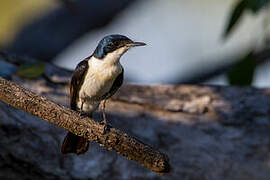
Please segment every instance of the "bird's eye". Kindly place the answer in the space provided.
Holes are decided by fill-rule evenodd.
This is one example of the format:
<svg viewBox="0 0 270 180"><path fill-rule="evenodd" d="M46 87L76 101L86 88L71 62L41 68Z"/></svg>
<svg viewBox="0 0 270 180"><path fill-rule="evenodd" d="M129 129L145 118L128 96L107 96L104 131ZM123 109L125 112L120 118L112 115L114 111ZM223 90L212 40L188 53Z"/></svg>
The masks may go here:
<svg viewBox="0 0 270 180"><path fill-rule="evenodd" d="M111 47L113 47L115 45L111 42L106 46Z"/></svg>

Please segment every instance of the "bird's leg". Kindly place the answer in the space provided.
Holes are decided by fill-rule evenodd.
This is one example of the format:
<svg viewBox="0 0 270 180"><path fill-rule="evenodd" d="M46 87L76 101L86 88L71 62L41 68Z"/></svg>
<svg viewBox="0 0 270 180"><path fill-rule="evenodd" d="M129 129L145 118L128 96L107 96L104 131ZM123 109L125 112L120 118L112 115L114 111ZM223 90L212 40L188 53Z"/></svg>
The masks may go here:
<svg viewBox="0 0 270 180"><path fill-rule="evenodd" d="M81 116L85 115L83 111L83 107L84 103L85 102L83 98L81 100L80 113Z"/></svg>
<svg viewBox="0 0 270 180"><path fill-rule="evenodd" d="M103 116L104 131L103 131L105 134L107 127L107 121L105 111L106 99L104 99L101 103L101 108Z"/></svg>
<svg viewBox="0 0 270 180"><path fill-rule="evenodd" d="M102 104L101 109L102 107L103 120L104 124L108 124L107 123L105 111L106 99L102 101Z"/></svg>

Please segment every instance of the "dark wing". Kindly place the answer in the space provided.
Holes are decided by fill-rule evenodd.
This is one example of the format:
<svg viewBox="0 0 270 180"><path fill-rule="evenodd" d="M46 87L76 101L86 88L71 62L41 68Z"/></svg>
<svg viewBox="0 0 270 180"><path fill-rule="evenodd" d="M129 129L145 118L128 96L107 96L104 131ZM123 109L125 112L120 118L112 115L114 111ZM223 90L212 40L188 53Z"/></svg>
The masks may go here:
<svg viewBox="0 0 270 180"><path fill-rule="evenodd" d="M77 93L78 93L80 89L86 73L88 68L88 62L86 58L85 60L81 61L77 66L72 76L70 88L70 103L71 109L76 110L77 108L76 98L78 97Z"/></svg>
<svg viewBox="0 0 270 180"><path fill-rule="evenodd" d="M115 79L113 84L109 91L109 92L102 96L102 99L107 99L114 95L121 86L123 84L124 74L124 70L122 67L122 72L118 75L116 79Z"/></svg>

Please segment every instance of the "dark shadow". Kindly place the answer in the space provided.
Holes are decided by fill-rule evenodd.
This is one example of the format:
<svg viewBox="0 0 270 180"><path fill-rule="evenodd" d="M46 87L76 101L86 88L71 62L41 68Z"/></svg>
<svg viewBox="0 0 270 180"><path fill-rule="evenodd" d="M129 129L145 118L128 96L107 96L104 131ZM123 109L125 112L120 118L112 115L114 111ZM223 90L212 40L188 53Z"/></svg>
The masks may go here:
<svg viewBox="0 0 270 180"><path fill-rule="evenodd" d="M115 17L117 15L129 6L135 2L135 0L99 0L95 1L83 0L75 0L68 7L64 6L49 13L22 28L21 32L16 37L13 42L7 50L11 52L36 58L46 61L50 61L65 48L77 39L86 33L105 26L111 22Z"/></svg>

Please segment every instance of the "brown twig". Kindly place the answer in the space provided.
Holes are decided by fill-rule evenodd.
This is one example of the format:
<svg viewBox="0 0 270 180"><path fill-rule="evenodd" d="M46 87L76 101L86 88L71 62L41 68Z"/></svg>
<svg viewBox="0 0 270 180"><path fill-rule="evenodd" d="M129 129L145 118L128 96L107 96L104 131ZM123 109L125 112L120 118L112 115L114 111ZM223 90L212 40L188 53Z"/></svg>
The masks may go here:
<svg viewBox="0 0 270 180"><path fill-rule="evenodd" d="M79 136L82 136L101 145L106 147L110 150L115 150L119 154L126 157L131 160L137 161L143 166L157 173L167 173L170 169L169 160L167 156L134 138L119 130L112 127L103 135L103 125L93 119L86 117L82 117L76 112L63 106L54 103L45 98L38 95L0 77L0 100L8 104L31 114L69 131Z"/></svg>

